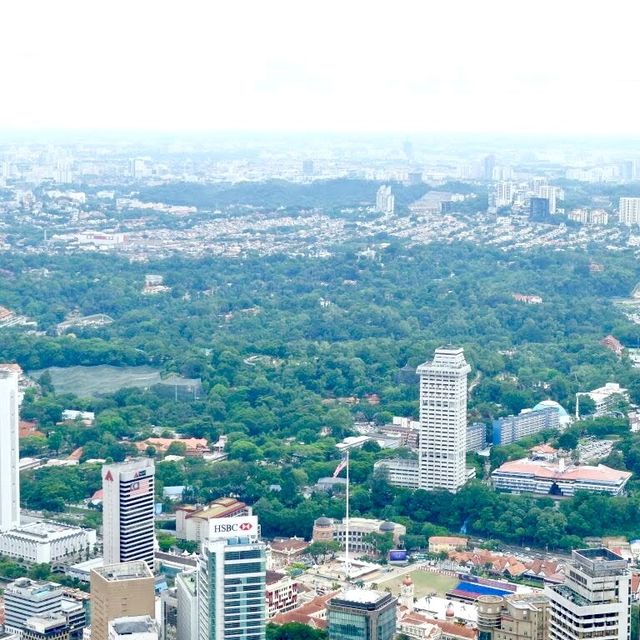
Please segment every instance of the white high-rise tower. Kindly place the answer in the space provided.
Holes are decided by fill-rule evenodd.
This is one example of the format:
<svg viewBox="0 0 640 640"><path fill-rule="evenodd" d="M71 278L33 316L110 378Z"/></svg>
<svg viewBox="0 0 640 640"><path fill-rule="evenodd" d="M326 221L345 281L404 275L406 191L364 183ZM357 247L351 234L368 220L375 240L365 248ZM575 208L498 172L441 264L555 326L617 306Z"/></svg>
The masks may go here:
<svg viewBox="0 0 640 640"><path fill-rule="evenodd" d="M103 522L104 556L105 565L143 559L153 571L155 539L154 518L155 511L154 498L155 470L153 460L146 458L141 458L126 463L106 465L102 469L103 487Z"/></svg>
<svg viewBox="0 0 640 640"><path fill-rule="evenodd" d="M0 369L0 533L20 526L19 448L19 399L18 376L15 371Z"/></svg>
<svg viewBox="0 0 640 640"><path fill-rule="evenodd" d="M420 434L419 457L419 488L426 490L446 490L456 493L467 481L466 468L467 386L467 376L471 369L464 357L463 348L438 348L435 352L434 359L419 366L417 372L420 377Z"/></svg>

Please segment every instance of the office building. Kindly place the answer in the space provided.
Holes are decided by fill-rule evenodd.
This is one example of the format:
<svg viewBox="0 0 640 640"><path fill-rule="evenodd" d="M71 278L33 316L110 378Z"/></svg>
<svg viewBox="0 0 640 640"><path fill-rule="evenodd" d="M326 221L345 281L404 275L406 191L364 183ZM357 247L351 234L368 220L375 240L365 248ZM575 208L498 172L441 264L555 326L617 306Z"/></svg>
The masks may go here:
<svg viewBox="0 0 640 640"><path fill-rule="evenodd" d="M376 210L381 213L389 215L393 214L395 209L395 196L392 194L391 187L387 185L381 185L377 192L376 199Z"/></svg>
<svg viewBox="0 0 640 640"><path fill-rule="evenodd" d="M565 572L566 578L563 584L545 587L545 595L550 599L549 640L582 640L593 638L600 640L629 640L631 599L630 590L630 571L626 560L606 548L593 548L572 551L572 560Z"/></svg>
<svg viewBox="0 0 640 640"><path fill-rule="evenodd" d="M628 226L640 224L640 197L621 197L619 200L619 223Z"/></svg>
<svg viewBox="0 0 640 640"><path fill-rule="evenodd" d="M190 571L178 574L175 580L177 604L177 640L197 640L198 636L198 614L197 591L197 571Z"/></svg>
<svg viewBox="0 0 640 640"><path fill-rule="evenodd" d="M158 640L159 636L158 626L155 620L150 616L131 616L118 618L108 622L108 640Z"/></svg>
<svg viewBox="0 0 640 640"><path fill-rule="evenodd" d="M176 538L199 542L208 536L210 522L216 519L240 516L252 516L252 509L243 502L231 497L223 497L215 500L205 507L198 507L191 505L184 505L176 509Z"/></svg>
<svg viewBox="0 0 640 640"><path fill-rule="evenodd" d="M475 603L478 610L478 640L548 640L549 599L544 595L536 592L510 595L504 597L493 595L480 596Z"/></svg>
<svg viewBox="0 0 640 640"><path fill-rule="evenodd" d="M596 466L566 464L563 458L556 460L542 460L524 459L509 461L494 470L491 476L492 483L496 490L506 492L558 496L572 496L578 491L605 493L615 496L624 494L626 485L633 473L611 468L601 464Z"/></svg>
<svg viewBox="0 0 640 640"><path fill-rule="evenodd" d="M5 610L5 629L11 633L21 634L25 627L26 619L33 617L41 617L46 615L60 613L62 606L63 589L61 585L50 582L37 581L26 578L21 578L8 584L4 592Z"/></svg>
<svg viewBox="0 0 640 640"><path fill-rule="evenodd" d="M0 449L0 533L19 527L20 521L19 458L19 400L18 375L16 371L0 369L0 440L1 444Z"/></svg>
<svg viewBox="0 0 640 640"><path fill-rule="evenodd" d="M140 560L130 562L115 564L92 570L91 575L92 621L92 640L107 640L109 631L108 626L109 621L122 617L135 616L147 616L155 617L154 577L146 562Z"/></svg>
<svg viewBox="0 0 640 640"><path fill-rule="evenodd" d="M545 217L549 216L550 212L549 200L547 198L535 197L531 197L529 203L530 201L530 207L529 212L531 217Z"/></svg>
<svg viewBox="0 0 640 640"><path fill-rule="evenodd" d="M48 613L38 616L33 616L26 619L21 635L22 640L69 640L70 635L66 617L60 613Z"/></svg>
<svg viewBox="0 0 640 640"><path fill-rule="evenodd" d="M415 490L419 488L419 464L417 459L407 458L393 458L380 460L374 463L374 472L378 472L383 473L386 479L391 485Z"/></svg>
<svg viewBox="0 0 640 640"><path fill-rule="evenodd" d="M466 452L467 408L467 376L471 369L464 357L463 348L437 348L433 360L420 365L417 370L420 380L420 423L419 464L419 488L426 490L445 490L456 492L465 484L467 477L465 460Z"/></svg>
<svg viewBox="0 0 640 640"><path fill-rule="evenodd" d="M560 418L558 410L550 406L546 407L522 410L520 414L516 416L513 415L497 419L493 422L492 441L494 445L507 445L521 439L535 434L545 429L559 429L560 425Z"/></svg>
<svg viewBox="0 0 640 640"><path fill-rule="evenodd" d="M257 517L253 516L220 519L210 526L210 539L203 542L198 568L197 586L198 610L198 640L264 640L266 631L266 546L259 541L259 530Z"/></svg>
<svg viewBox="0 0 640 640"><path fill-rule="evenodd" d="M365 552L372 553L373 547L369 541L370 534L391 534L395 545L399 544L400 540L406 533L406 526L383 520L350 516L348 530L349 550L358 553ZM345 520L340 521L325 517L320 517L314 521L312 541L337 541L344 548L346 544L347 534L347 526Z"/></svg>
<svg viewBox="0 0 640 640"><path fill-rule="evenodd" d="M41 521L27 524L0 534L0 555L33 563L51 563L75 556L83 556L92 551L96 543L96 530L89 529L48 521Z"/></svg>
<svg viewBox="0 0 640 640"><path fill-rule="evenodd" d="M330 640L393 640L396 632L396 600L390 593L365 589L349 589L331 599L327 604L328 635Z"/></svg>
<svg viewBox="0 0 640 640"><path fill-rule="evenodd" d="M102 469L103 487L103 521L104 559L106 565L143 559L151 569L154 565L155 530L154 525L154 489L155 472L153 460L146 458L140 458L126 463L106 465Z"/></svg>

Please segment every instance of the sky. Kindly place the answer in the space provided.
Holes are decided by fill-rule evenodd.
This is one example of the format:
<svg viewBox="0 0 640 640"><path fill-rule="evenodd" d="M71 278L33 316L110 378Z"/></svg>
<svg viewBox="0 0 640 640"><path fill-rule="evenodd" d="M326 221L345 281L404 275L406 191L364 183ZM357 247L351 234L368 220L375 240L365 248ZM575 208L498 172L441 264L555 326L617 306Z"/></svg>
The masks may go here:
<svg viewBox="0 0 640 640"><path fill-rule="evenodd" d="M110 130L320 132L442 132L640 135L640 61L637 30L640 8L634 1L551 0L368 0L167 0L23 0L2 3L0 129L93 129Z"/></svg>

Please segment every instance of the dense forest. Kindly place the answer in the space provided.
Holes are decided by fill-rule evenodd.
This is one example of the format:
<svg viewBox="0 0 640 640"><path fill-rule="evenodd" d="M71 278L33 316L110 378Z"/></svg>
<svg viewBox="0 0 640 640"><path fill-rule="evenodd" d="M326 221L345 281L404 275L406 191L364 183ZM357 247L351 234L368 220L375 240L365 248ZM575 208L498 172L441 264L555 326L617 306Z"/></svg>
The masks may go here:
<svg viewBox="0 0 640 640"><path fill-rule="evenodd" d="M630 347L640 343L640 329L623 315L613 300L630 295L640 272L634 257L626 252L603 254L547 250L509 252L459 243L416 246L378 240L371 244L336 247L329 258L278 255L194 260L180 256L143 264L103 255L43 256L7 256L0 277L0 304L37 321L38 333L6 328L0 330L0 359L19 362L27 371L55 365L148 364L203 381L201 397L176 401L150 390L130 389L92 399L57 395L46 378L40 392L29 391L23 406L23 417L37 420L44 435L23 439L23 453L66 452L83 445L83 459L102 458L120 460L133 451L132 441L147 438L153 427L215 440L222 432L229 437L229 461L209 467L192 460L158 465L159 485L188 484L191 500L207 500L229 492L255 504L266 535L309 535L314 517L342 513L342 495L303 496L303 489L335 468L337 440L350 433L354 418L386 422L394 415L417 416L417 387L414 369L442 344L460 344L473 368L470 419L490 420L552 397L571 411L575 394L613 380L630 389L632 400L640 402L640 373L599 343L609 333ZM373 461L393 453L372 446L354 456L354 512L405 520L413 537L437 530L457 531L465 523L470 532L515 542L568 547L587 532L622 532L637 535L639 494L620 499L581 495L555 509L550 500L495 495L484 484L473 484L454 498L395 490L373 475ZM41 469L24 475L24 505L58 512L91 494L100 484L96 467L84 466L74 469ZM56 335L56 325L73 312L109 314L115 321L108 326ZM640 466L640 446L629 433L620 434L615 463L634 470ZM97 412L96 426L58 425L63 408L88 408ZM147 297L141 292L145 273L162 274L171 292ZM514 300L513 293L540 295L544 302L532 305ZM594 260L604 265L602 272L589 269Z"/></svg>

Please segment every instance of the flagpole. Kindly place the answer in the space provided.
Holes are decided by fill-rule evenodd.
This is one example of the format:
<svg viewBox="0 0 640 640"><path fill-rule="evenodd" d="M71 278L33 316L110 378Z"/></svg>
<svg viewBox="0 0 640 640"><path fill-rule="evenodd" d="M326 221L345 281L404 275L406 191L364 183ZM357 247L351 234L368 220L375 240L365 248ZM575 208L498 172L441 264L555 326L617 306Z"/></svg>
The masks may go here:
<svg viewBox="0 0 640 640"><path fill-rule="evenodd" d="M349 549L349 512L350 484L350 474L349 463L350 459L349 454L349 449L346 449L346 501L345 524L345 573L347 582L349 582L350 576Z"/></svg>

